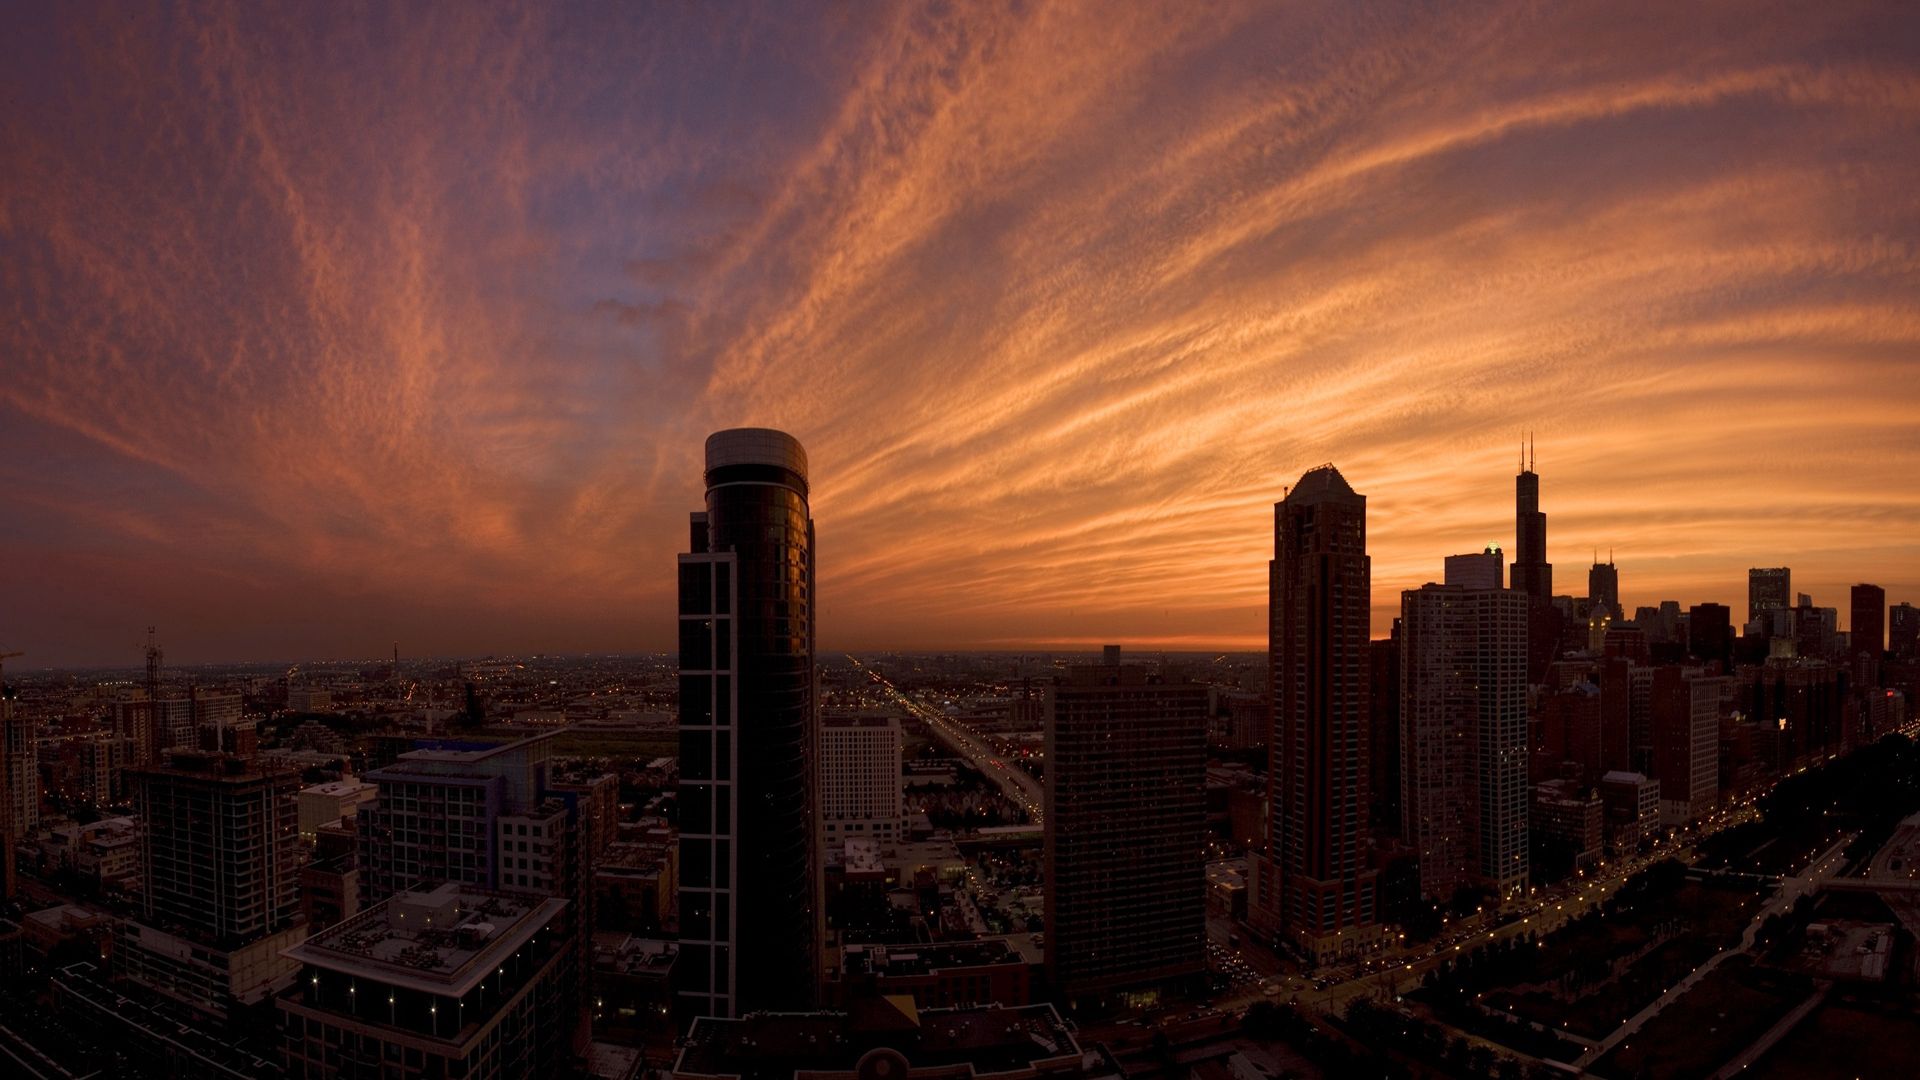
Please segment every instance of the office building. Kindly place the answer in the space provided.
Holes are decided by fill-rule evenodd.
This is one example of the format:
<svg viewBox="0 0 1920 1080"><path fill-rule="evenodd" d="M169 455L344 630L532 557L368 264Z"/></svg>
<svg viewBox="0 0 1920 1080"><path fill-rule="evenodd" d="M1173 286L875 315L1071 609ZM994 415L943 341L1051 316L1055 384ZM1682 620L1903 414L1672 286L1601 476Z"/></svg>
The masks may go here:
<svg viewBox="0 0 1920 1080"><path fill-rule="evenodd" d="M1560 848L1570 862L1562 868L1584 868L1598 861L1605 845L1605 808L1603 798L1593 789L1575 780L1549 780L1535 786L1532 793L1531 830L1541 841Z"/></svg>
<svg viewBox="0 0 1920 1080"><path fill-rule="evenodd" d="M1897 658L1903 660L1913 660L1920 657L1920 609L1908 602L1891 606L1888 613L1888 650Z"/></svg>
<svg viewBox="0 0 1920 1080"><path fill-rule="evenodd" d="M1687 621L1689 652L1694 658L1704 662L1718 662L1723 673L1731 670L1734 634L1731 622L1731 610L1725 605L1714 603L1701 603L1689 608Z"/></svg>
<svg viewBox="0 0 1920 1080"><path fill-rule="evenodd" d="M1866 654L1877 660L1885 650L1887 605L1885 589L1869 584L1854 584L1850 590L1851 612L1849 650L1856 654Z"/></svg>
<svg viewBox="0 0 1920 1080"><path fill-rule="evenodd" d="M556 795L548 782L553 732L508 743L442 744L403 753L390 765L367 772L362 779L377 788L377 799L359 804L357 815L363 907L403 891L450 881L486 889L522 889L571 896L579 854L577 800Z"/></svg>
<svg viewBox="0 0 1920 1080"><path fill-rule="evenodd" d="M298 820L300 837L311 843L321 826L355 816L362 805L377 798L377 785L350 778L340 780L303 788L298 795Z"/></svg>
<svg viewBox="0 0 1920 1080"><path fill-rule="evenodd" d="M1444 564L1444 584L1470 589L1504 589L1503 555L1498 545L1489 545L1481 552L1445 556Z"/></svg>
<svg viewBox="0 0 1920 1080"><path fill-rule="evenodd" d="M815 826L818 735L814 680L813 524L809 515L807 457L798 441L776 430L736 429L714 433L706 442L706 510L691 515L690 552L679 556L680 854L680 953L676 964L684 1014L729 1018L759 1009L802 1010L815 1003L823 922Z"/></svg>
<svg viewBox="0 0 1920 1080"><path fill-rule="evenodd" d="M1620 604L1618 570L1610 555L1609 561L1604 564L1595 561L1589 570L1588 581L1588 597L1590 605L1604 608L1611 620L1624 621L1625 614Z"/></svg>
<svg viewBox="0 0 1920 1080"><path fill-rule="evenodd" d="M1750 623L1767 612L1792 608L1791 571L1786 567L1769 568L1751 568L1748 575L1749 585L1749 601L1747 618Z"/></svg>
<svg viewBox="0 0 1920 1080"><path fill-rule="evenodd" d="M288 950L299 975L275 1002L282 1013L286 1074L306 1080L347 1076L405 1078L466 1077L478 1080L576 1075L568 1037L580 1006L578 954L565 917L567 900L498 892L447 882L428 891L404 891Z"/></svg>
<svg viewBox="0 0 1920 1080"><path fill-rule="evenodd" d="M1552 565L1547 560L1546 515L1540 510L1540 478L1534 469L1530 451L1516 478L1516 537L1515 560L1511 567L1511 589L1528 596L1528 678L1539 682L1557 654L1562 617L1554 605Z"/></svg>
<svg viewBox="0 0 1920 1080"><path fill-rule="evenodd" d="M115 972L208 1013L225 1016L237 1005L257 1004L291 977L292 967L279 953L306 936L297 892L299 865L296 798L300 773L218 753L176 750L167 763L127 770L136 814L141 823L141 918L124 923L115 950Z"/></svg>
<svg viewBox="0 0 1920 1080"><path fill-rule="evenodd" d="M1660 783L1638 772L1614 770L1603 775L1597 787L1605 809L1608 847L1617 853L1628 854L1636 851L1644 840L1651 840L1660 829Z"/></svg>
<svg viewBox="0 0 1920 1080"><path fill-rule="evenodd" d="M1044 826L1045 916L1048 972L1056 992L1076 1006L1108 1001L1124 992L1147 994L1164 987L1190 989L1205 972L1205 882L1204 873L1207 688L1177 675L1123 663L1110 646L1107 663L1074 667L1044 692L1046 773Z"/></svg>
<svg viewBox="0 0 1920 1080"><path fill-rule="evenodd" d="M1652 678L1653 776L1661 782L1662 824L1679 825L1698 820L1712 809L1717 799L1719 710L1723 679L1672 666L1655 669Z"/></svg>
<svg viewBox="0 0 1920 1080"><path fill-rule="evenodd" d="M41 780L38 757L38 735L35 722L29 717L17 714L11 701L0 701L0 780L4 780L4 792L0 794L5 806L0 808L0 826L13 841L30 836L40 827Z"/></svg>
<svg viewBox="0 0 1920 1080"><path fill-rule="evenodd" d="M834 845L850 836L876 838L884 845L900 840L903 819L902 780L902 735L898 720L884 714L825 718L821 727L821 756L820 801L823 833L827 844Z"/></svg>
<svg viewBox="0 0 1920 1080"><path fill-rule="evenodd" d="M1528 795L1526 596L1506 589L1474 590L1431 584L1402 595L1402 836L1419 856L1421 894L1444 901L1463 885L1486 883L1503 898L1525 889L1528 875Z"/></svg>
<svg viewBox="0 0 1920 1080"><path fill-rule="evenodd" d="M1355 492L1332 465L1310 469L1275 508L1275 557L1270 564L1270 679L1275 707L1275 733L1269 772L1269 832L1266 849L1251 856L1248 921L1257 932L1272 936L1316 963L1368 946L1377 936L1377 871L1369 865L1364 843L1369 802L1369 682L1370 562L1366 552L1366 499Z"/></svg>

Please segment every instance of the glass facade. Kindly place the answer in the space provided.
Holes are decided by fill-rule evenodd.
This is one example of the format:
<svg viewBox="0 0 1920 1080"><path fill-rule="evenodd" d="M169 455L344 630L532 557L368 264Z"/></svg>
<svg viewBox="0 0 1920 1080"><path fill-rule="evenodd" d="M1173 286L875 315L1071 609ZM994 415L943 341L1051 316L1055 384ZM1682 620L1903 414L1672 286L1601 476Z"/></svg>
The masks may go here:
<svg viewBox="0 0 1920 1080"><path fill-rule="evenodd" d="M818 970L813 785L818 740L813 661L813 529L808 509L805 455L797 441L777 431L739 429L717 433L707 441L706 512L692 515L692 550L680 559L681 921L680 979L684 1009L693 1015L736 1016L758 1009L789 1010L812 1008Z"/></svg>

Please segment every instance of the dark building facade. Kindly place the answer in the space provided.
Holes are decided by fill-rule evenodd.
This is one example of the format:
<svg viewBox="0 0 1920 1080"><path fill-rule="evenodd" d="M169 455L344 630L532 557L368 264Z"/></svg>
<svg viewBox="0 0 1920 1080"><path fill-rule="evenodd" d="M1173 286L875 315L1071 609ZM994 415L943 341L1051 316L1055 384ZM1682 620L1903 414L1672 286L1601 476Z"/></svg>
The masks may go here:
<svg viewBox="0 0 1920 1080"><path fill-rule="evenodd" d="M1370 825L1378 834L1399 835L1401 828L1401 656L1402 620L1395 619L1390 637L1371 641L1369 645L1370 695ZM1501 569L1496 561L1495 573Z"/></svg>
<svg viewBox="0 0 1920 1080"><path fill-rule="evenodd" d="M1046 692L1045 928L1049 977L1056 992L1073 1005L1129 991L1192 985L1205 974L1205 877L1204 873L1207 686L1118 661L1112 663L1075 667Z"/></svg>
<svg viewBox="0 0 1920 1080"><path fill-rule="evenodd" d="M1871 584L1854 584L1851 589L1850 651L1855 654L1866 653L1877 659L1885 651L1887 606L1885 589Z"/></svg>
<svg viewBox="0 0 1920 1080"><path fill-rule="evenodd" d="M1516 537L1515 558L1510 575L1511 588L1528 596L1528 678L1539 682L1557 653L1562 619L1553 602L1553 566L1546 559L1546 515L1540 510L1540 480L1529 459L1516 476Z"/></svg>
<svg viewBox="0 0 1920 1080"><path fill-rule="evenodd" d="M758 1009L801 1010L815 1005L820 927L813 789L819 740L814 681L813 526L808 509L807 455L797 440L779 431L748 428L719 431L706 440L706 510L692 514L690 552L679 556L680 772L680 950L676 971L684 1014L732 1018Z"/></svg>
<svg viewBox="0 0 1920 1080"><path fill-rule="evenodd" d="M1256 930L1282 940L1304 956L1319 962L1364 946L1377 931L1377 871L1369 865L1364 845L1369 804L1369 686L1370 560L1366 552L1366 504L1332 465L1310 469L1275 509L1275 557L1270 566L1270 664L1276 735L1271 752L1269 837L1266 851L1254 854L1248 918Z"/></svg>
<svg viewBox="0 0 1920 1080"><path fill-rule="evenodd" d="M1747 618L1749 623L1763 612L1791 608L1793 604L1790 568L1784 567L1769 568L1749 568L1749 601Z"/></svg>
<svg viewBox="0 0 1920 1080"><path fill-rule="evenodd" d="M1590 568L1588 578L1588 597L1592 604L1603 605L1614 620L1624 620L1624 613L1620 605L1618 569L1610 557L1609 561L1603 564L1596 561Z"/></svg>
<svg viewBox="0 0 1920 1080"><path fill-rule="evenodd" d="M1909 603L1901 603L1890 608L1888 614L1889 633L1888 638L1888 649L1896 658L1910 660L1920 657L1920 609Z"/></svg>
<svg viewBox="0 0 1920 1080"><path fill-rule="evenodd" d="M1730 609L1725 605L1714 603L1703 603L1690 607L1688 617L1689 652L1700 661L1719 661L1723 672L1731 671L1733 640Z"/></svg>

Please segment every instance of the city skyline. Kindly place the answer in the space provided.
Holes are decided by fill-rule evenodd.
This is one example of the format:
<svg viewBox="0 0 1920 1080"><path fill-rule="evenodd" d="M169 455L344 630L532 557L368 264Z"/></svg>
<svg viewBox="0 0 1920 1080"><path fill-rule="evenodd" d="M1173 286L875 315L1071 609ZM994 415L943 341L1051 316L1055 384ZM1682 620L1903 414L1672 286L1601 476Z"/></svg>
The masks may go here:
<svg viewBox="0 0 1920 1080"><path fill-rule="evenodd" d="M136 663L145 625L162 625L171 663L386 655L670 650L682 509L698 500L698 437L726 426L778 426L806 444L816 468L820 648L1261 648L1268 509L1305 466L1331 459L1370 498L1373 636L1383 636L1401 591L1440 579L1444 554L1513 543L1509 481L1520 434L1534 431L1553 562L1576 583L1592 550L1615 552L1624 609L1668 599L1744 609L1747 568L1790 565L1796 589L1847 615L1852 584L1881 585L1889 603L1920 601L1913 281L1920 163L1908 136L1920 105L1906 12L1866 4L1623 15L1616 4L1515 13L1230 9L1183 22L1174 8L894 11L513 13L464 8L401 11L377 31L333 10L207 9L89 21L58 9L10 14L0 81L12 103L0 228L12 252L0 295L10 348L0 398L1 647L28 650L15 668Z"/></svg>

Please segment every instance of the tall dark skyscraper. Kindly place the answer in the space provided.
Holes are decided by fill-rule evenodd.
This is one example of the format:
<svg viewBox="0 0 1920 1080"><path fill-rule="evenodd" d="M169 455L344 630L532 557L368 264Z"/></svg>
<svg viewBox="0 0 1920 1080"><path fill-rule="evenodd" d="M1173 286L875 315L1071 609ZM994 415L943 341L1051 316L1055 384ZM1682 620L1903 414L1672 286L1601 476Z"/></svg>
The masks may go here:
<svg viewBox="0 0 1920 1080"><path fill-rule="evenodd" d="M1595 561L1589 570L1588 581L1588 597L1593 604L1603 604L1614 620L1622 620L1624 616L1620 603L1618 571L1610 553L1609 561L1604 564Z"/></svg>
<svg viewBox="0 0 1920 1080"><path fill-rule="evenodd" d="M1854 653L1868 653L1877 658L1885 649L1886 611L1886 594L1884 588L1871 584L1854 584L1851 589L1850 651Z"/></svg>
<svg viewBox="0 0 1920 1080"><path fill-rule="evenodd" d="M1749 601L1747 618L1749 623L1763 612L1780 609L1789 609L1793 607L1790 568L1784 567L1769 568L1750 568L1749 573Z"/></svg>
<svg viewBox="0 0 1920 1080"><path fill-rule="evenodd" d="M675 973L686 1015L732 1017L756 1010L800 1011L814 1006L818 978L819 904L814 816L818 731L814 678L813 528L808 505L807 455L798 441L780 431L748 428L719 431L706 440L706 510L692 514L690 552L679 557L680 773L680 951Z"/></svg>
<svg viewBox="0 0 1920 1080"><path fill-rule="evenodd" d="M1118 662L1117 650L1106 664L1073 667L1046 692L1045 928L1050 982L1070 1001L1082 1002L1126 991L1173 987L1191 991L1205 975L1205 791L1208 688L1184 678Z"/></svg>
<svg viewBox="0 0 1920 1080"><path fill-rule="evenodd" d="M1550 601L1553 594L1552 567L1546 560L1546 516L1540 509L1540 491L1539 476L1534 470L1532 460L1527 460L1516 478L1516 537L1515 560L1511 568L1511 587L1540 600Z"/></svg>
<svg viewBox="0 0 1920 1080"><path fill-rule="evenodd" d="M1510 588L1527 595L1528 649L1528 678L1538 682L1557 653L1561 621L1559 612L1553 605L1552 565L1546 560L1546 515L1540 509L1540 485L1529 444L1516 481L1516 549L1510 575Z"/></svg>
<svg viewBox="0 0 1920 1080"><path fill-rule="evenodd" d="M1321 961L1364 946L1376 932L1376 870L1368 866L1363 843L1369 807L1369 680L1370 560L1366 552L1366 504L1331 464L1309 470L1275 509L1275 557L1270 566L1270 671L1276 722L1269 774L1268 850L1254 857L1249 917L1256 929L1284 940L1304 956Z"/></svg>

